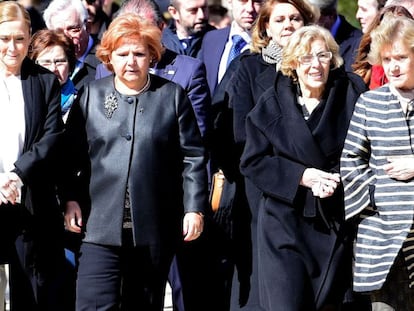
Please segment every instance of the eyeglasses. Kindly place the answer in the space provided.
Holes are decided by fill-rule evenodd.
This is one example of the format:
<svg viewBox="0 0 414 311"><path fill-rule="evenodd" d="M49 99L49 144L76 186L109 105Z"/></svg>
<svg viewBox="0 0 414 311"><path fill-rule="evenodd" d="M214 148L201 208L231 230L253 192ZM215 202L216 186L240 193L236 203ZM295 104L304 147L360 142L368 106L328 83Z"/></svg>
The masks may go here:
<svg viewBox="0 0 414 311"><path fill-rule="evenodd" d="M312 64L313 60L316 57L320 63L328 63L331 61L333 54L332 56L332 52L328 51L325 52L321 52L317 54L313 54L303 55L298 57L299 62L304 65L308 65Z"/></svg>
<svg viewBox="0 0 414 311"><path fill-rule="evenodd" d="M35 62L41 66L45 67L49 67L53 64L57 67L62 66L67 64L68 60L65 58L63 58L59 59L39 59Z"/></svg>

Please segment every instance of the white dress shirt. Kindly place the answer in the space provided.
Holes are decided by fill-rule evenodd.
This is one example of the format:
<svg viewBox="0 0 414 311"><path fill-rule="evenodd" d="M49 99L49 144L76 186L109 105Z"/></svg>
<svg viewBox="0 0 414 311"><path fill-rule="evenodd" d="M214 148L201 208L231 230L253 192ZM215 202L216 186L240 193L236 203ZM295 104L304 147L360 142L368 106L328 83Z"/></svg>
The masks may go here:
<svg viewBox="0 0 414 311"><path fill-rule="evenodd" d="M218 82L219 84L224 75L226 71L227 67L227 62L229 55L231 49L233 44L232 37L234 35L240 35L245 40L247 44L245 46L242 50L242 52L248 49L251 41L251 37L250 33L241 30L237 25L235 21L233 21L231 25L229 36L226 43L225 48L222 55L219 67L218 76Z"/></svg>
<svg viewBox="0 0 414 311"><path fill-rule="evenodd" d="M9 172L14 169L14 163L22 153L25 134L25 116L24 101L21 81L20 76L12 76L6 77L2 74L0 74L0 145L0 173Z"/></svg>

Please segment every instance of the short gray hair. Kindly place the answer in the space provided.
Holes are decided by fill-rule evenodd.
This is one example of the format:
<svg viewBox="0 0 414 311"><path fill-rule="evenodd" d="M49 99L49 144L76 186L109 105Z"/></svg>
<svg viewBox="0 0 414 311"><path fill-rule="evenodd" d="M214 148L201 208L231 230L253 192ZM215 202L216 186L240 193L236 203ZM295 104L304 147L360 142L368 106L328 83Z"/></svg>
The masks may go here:
<svg viewBox="0 0 414 311"><path fill-rule="evenodd" d="M43 18L48 29L54 29L56 28L52 21L53 17L61 14L69 9L74 9L78 14L79 18L79 22L84 23L87 21L88 15L87 9L83 5L81 0L54 0L50 2L50 3L43 13Z"/></svg>

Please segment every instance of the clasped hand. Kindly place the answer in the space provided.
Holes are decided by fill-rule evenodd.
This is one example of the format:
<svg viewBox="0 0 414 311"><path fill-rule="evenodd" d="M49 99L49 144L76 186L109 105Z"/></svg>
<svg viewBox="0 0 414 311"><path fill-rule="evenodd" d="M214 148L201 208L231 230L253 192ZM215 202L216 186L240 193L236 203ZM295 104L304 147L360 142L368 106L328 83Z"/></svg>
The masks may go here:
<svg viewBox="0 0 414 311"><path fill-rule="evenodd" d="M314 196L317 197L324 198L329 197L333 195L340 182L340 175L337 173L330 173L317 169L313 168L309 168L304 171L301 182L300 184L311 189Z"/></svg>
<svg viewBox="0 0 414 311"><path fill-rule="evenodd" d="M10 172L6 173L0 173L0 205L10 203L15 204L20 202L20 190L23 184L21 180L16 173Z"/></svg>
<svg viewBox="0 0 414 311"><path fill-rule="evenodd" d="M403 157L391 157L387 158L388 163L383 166L385 173L391 178L402 181L410 179L414 177L414 156L405 156Z"/></svg>

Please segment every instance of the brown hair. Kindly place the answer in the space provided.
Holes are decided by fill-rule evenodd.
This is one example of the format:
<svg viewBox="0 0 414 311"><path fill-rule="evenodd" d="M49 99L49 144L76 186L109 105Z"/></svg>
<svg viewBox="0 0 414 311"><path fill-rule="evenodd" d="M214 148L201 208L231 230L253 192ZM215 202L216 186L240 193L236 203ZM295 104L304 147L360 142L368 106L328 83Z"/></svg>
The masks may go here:
<svg viewBox="0 0 414 311"><path fill-rule="evenodd" d="M20 4L16 2L12 1L3 1L1 2L0 3L0 24L4 22L21 20L25 22L27 26L30 36L31 30L31 20L29 14L25 8Z"/></svg>
<svg viewBox="0 0 414 311"><path fill-rule="evenodd" d="M320 15L319 10L308 2L307 0L266 0L263 4L260 10L256 21L253 27L252 33L251 52L260 53L262 48L266 47L268 45L271 38L267 35L266 26L269 22L273 9L276 4L282 3L286 3L290 4L296 8L299 12L304 21L304 25L315 23L318 19Z"/></svg>
<svg viewBox="0 0 414 311"><path fill-rule="evenodd" d="M58 30L43 29L38 31L32 36L29 48L28 56L33 60L36 60L41 52L50 47L59 46L63 49L66 56L68 60L70 72L73 72L76 64L76 60L75 49L73 42L62 31Z"/></svg>
<svg viewBox="0 0 414 311"><path fill-rule="evenodd" d="M134 39L139 38L147 44L152 61L157 62L159 61L164 50L161 43L161 32L159 28L153 24L143 20L133 13L125 13L115 18L111 23L109 27L102 37L101 43L97 49L96 55L106 66L108 70L113 71L112 65L109 63L111 53L122 44L123 40L132 38Z"/></svg>

